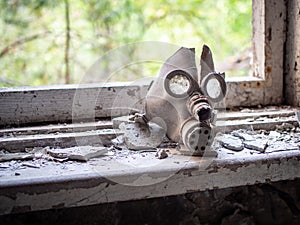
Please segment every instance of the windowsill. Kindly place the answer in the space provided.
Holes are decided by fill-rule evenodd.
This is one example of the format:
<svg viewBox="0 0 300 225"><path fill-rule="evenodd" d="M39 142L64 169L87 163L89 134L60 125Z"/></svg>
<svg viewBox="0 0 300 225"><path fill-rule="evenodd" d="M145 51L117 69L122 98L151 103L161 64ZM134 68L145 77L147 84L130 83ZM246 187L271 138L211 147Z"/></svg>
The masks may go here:
<svg viewBox="0 0 300 225"><path fill-rule="evenodd" d="M0 196L1 201L0 214L4 214L40 210L55 208L82 206L103 203L134 200L182 194L189 192L231 187L284 180L292 180L300 177L299 165L300 159L300 150L292 150L267 154L239 156L230 155L230 157L214 159L211 165L204 169L200 168L210 158L203 158L189 157L175 154L162 161L154 157L155 153L131 154L125 158L121 157L117 160L109 160L109 156L92 160L87 163L69 162L61 164L61 163L50 162L38 168L29 168L17 170L20 175L16 176L16 171L8 171L1 169ZM156 165L151 167L143 166L152 164Z"/></svg>
<svg viewBox="0 0 300 225"><path fill-rule="evenodd" d="M231 151L220 146L216 149L218 153L217 157L213 156L201 158L181 155L177 150L170 148L166 159L158 159L153 151L140 152L125 150L116 150L110 151L104 156L84 162L69 161L59 162L38 158L34 160L20 161L10 161L0 163L0 215L5 214L57 208L82 206L103 203L144 199L182 194L192 192L232 187L285 180L292 180L300 177L300 153L298 145L286 144L273 151L264 153L247 149L239 152ZM261 129L275 129L267 124L261 124L262 118L275 119L280 125L283 121L292 124L297 122L291 109L284 110L260 110L260 112L251 109L246 113L234 112L221 115L221 119L234 123L243 119L249 122L245 126ZM84 129L83 124L78 125L61 125L57 127L49 126L53 131L64 128L61 132L73 132L70 126L75 126L76 129ZM100 127L97 129L108 129L111 125L107 121L103 123L95 122ZM45 126L39 128L35 128L35 132L41 133L45 131ZM24 137L24 128L19 128L20 138ZM36 145L42 143L43 139L36 143L33 138L31 142ZM237 123L235 127L229 129L239 129L242 125ZM59 144L59 135L53 134ZM18 147L26 142L15 143ZM90 122L87 127L95 127Z"/></svg>

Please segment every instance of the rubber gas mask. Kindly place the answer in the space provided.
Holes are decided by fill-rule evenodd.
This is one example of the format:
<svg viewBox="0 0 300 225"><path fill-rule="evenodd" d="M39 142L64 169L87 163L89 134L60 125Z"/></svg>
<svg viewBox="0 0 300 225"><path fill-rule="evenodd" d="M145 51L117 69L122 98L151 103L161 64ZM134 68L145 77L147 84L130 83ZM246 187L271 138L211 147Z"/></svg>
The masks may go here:
<svg viewBox="0 0 300 225"><path fill-rule="evenodd" d="M165 62L162 66L158 76L151 85L146 96L145 113L144 117L146 121L152 121L165 128L167 137L174 142L178 142L181 146L181 151L189 154L202 156L206 150L210 147L214 137L213 127L214 113L213 107L215 103L222 101L226 93L226 85L224 77L224 73L222 74L215 72L212 54L208 46L204 45L202 51L200 63L200 74L198 71L195 60L195 50L182 47Z"/></svg>

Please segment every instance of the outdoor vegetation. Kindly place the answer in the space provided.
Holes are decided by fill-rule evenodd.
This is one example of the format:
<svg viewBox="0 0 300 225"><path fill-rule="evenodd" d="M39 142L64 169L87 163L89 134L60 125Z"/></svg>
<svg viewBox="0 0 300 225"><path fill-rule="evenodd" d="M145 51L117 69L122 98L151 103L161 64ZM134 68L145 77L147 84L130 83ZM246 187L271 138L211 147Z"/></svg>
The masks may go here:
<svg viewBox="0 0 300 225"><path fill-rule="evenodd" d="M249 70L249 54L251 50L251 0L219 0L215 1L207 0L107 0L0 0L0 7L0 87L61 84L82 82L82 78L96 61L108 52L130 43L146 41L156 41L174 44L178 46L195 47L198 57L204 43L210 46L213 52L217 68L223 69L230 76L246 76ZM157 74L161 64L150 62L149 63L129 66L125 72L118 72L118 76L114 76L110 80L117 81L131 81L142 77L153 76ZM240 69L236 69L234 64L246 60L245 66ZM131 49L129 55L134 53L135 49ZM94 82L92 77L88 82Z"/></svg>

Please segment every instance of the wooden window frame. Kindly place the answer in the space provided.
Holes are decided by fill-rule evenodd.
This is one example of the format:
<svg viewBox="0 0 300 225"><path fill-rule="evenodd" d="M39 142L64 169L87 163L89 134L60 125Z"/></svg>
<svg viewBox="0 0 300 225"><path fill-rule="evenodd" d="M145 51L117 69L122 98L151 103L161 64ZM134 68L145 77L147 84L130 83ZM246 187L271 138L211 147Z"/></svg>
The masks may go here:
<svg viewBox="0 0 300 225"><path fill-rule="evenodd" d="M138 84L122 83L111 83L101 87L94 85L88 85L81 87L74 85L50 86L42 87L9 88L0 90L0 125L7 125L42 122L60 122L71 121L74 116L72 112L74 96L79 89L84 93L84 100L81 105L76 108L76 112L83 115L75 115L75 117L85 119L88 117L108 117L112 116L111 110L113 99L117 96L118 91L126 89L131 90L135 90L135 96L121 96L120 102L130 98L135 98L137 102L142 102L143 98L146 94L149 83ZM239 78L227 79L228 91L225 103L228 108L243 106L272 105L278 105L282 103L283 95L283 70L284 52L286 16L286 6L284 0L253 0L253 77L237 79ZM94 115L85 115L86 109L95 108ZM101 89L101 96L97 99L95 99L98 95ZM143 109L142 104L140 104L140 109ZM115 112L113 116L119 115Z"/></svg>
<svg viewBox="0 0 300 225"><path fill-rule="evenodd" d="M246 106L269 105L278 105L282 103L283 97L284 47L286 36L286 6L284 0L275 1L277 0L252 0L252 6L253 10L252 17L252 45L253 63L252 68L253 76L246 80L244 78L238 79L235 78L228 81L228 92L226 100L227 107Z"/></svg>

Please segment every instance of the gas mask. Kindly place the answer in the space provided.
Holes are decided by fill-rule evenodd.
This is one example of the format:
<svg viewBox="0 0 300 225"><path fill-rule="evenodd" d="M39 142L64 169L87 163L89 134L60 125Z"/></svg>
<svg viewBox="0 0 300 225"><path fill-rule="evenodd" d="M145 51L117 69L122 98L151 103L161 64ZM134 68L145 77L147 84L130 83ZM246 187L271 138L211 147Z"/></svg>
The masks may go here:
<svg viewBox="0 0 300 225"><path fill-rule="evenodd" d="M168 59L162 66L159 75L151 85L146 96L145 103L145 112L144 117L146 122L152 121L165 129L167 137L171 140L180 144L180 152L201 156L209 149L214 138L213 125L215 114L213 108L215 103L222 101L226 93L226 85L224 77L224 73L222 74L215 72L212 54L208 46L204 45L202 51L200 63L200 74L198 72L195 60L195 50L182 47Z"/></svg>

